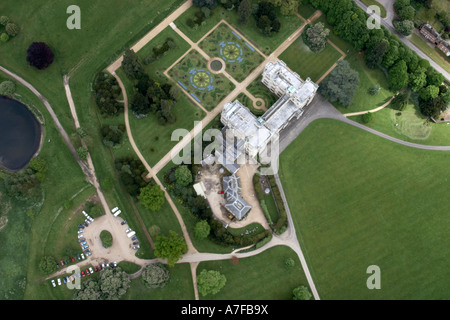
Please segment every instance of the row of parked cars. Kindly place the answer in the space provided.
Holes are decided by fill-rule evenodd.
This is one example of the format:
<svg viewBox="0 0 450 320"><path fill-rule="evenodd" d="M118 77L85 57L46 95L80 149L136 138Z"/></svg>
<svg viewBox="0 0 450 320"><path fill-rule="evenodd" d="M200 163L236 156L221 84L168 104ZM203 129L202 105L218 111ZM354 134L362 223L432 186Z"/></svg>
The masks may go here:
<svg viewBox="0 0 450 320"><path fill-rule="evenodd" d="M117 266L117 262L113 262L104 264L106 263L99 264L93 267L86 268L86 269L74 274L60 278L51 280L52 287L56 287L56 285L61 285L62 283L66 284L67 283L72 282L77 278L82 278L90 275L94 273L102 270L107 267L115 268Z"/></svg>
<svg viewBox="0 0 450 320"><path fill-rule="evenodd" d="M130 228L127 228L126 231L127 237L132 239L133 249L136 250L140 248L139 243L137 240L137 236L134 235L137 233ZM111 211L114 215L116 218L121 212L121 210L117 207L116 207L111 210ZM125 220L124 219L121 223L121 225L123 225L127 224L127 221Z"/></svg>

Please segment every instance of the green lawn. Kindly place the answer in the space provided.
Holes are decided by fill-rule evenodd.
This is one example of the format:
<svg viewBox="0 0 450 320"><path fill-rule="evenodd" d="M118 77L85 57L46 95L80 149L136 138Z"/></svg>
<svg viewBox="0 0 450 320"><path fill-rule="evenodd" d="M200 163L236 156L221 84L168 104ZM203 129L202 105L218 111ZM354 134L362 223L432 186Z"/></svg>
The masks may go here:
<svg viewBox="0 0 450 320"><path fill-rule="evenodd" d="M366 65L363 57L359 52L353 51L345 58L350 63L350 67L358 72L359 76L359 85L353 98L353 103L348 107L341 106L337 103L333 103L341 112L346 113L369 110L379 107L388 101L395 94L388 89L388 81L386 76L381 69L369 69ZM370 95L369 90L377 85L381 87L380 91L375 95Z"/></svg>
<svg viewBox="0 0 450 320"><path fill-rule="evenodd" d="M449 145L450 137L450 127L445 123L435 123L426 119L421 113L418 107L411 102L410 102L404 111L400 112L389 107L387 107L373 114L373 120L365 125L379 131L403 140L416 143L430 145ZM350 117L353 121L361 122L361 116Z"/></svg>
<svg viewBox="0 0 450 320"><path fill-rule="evenodd" d="M302 79L311 78L312 81L316 81L329 69L333 66L341 56L340 52L336 50L332 45L327 44L324 50L319 53L315 53L310 50L301 37L300 37L278 57L285 62L292 70L299 74Z"/></svg>
<svg viewBox="0 0 450 320"><path fill-rule="evenodd" d="M279 246L269 249L255 256L239 259L238 265L233 265L230 260L200 262L197 268L197 275L204 269L218 271L226 276L226 283L219 293L212 295L200 296L200 299L215 300L292 300L292 290L301 285L309 287L299 260L294 251L287 247L283 246ZM295 262L294 268L289 269L284 265L286 258L292 258Z"/></svg>
<svg viewBox="0 0 450 320"><path fill-rule="evenodd" d="M449 161L450 154L446 152L418 150L393 143L349 125L331 120L316 120L282 153L280 161L280 175L293 218L295 227L321 299L448 299L450 253L446 249L450 244L447 227L450 217L445 205L449 180L445 164ZM366 286L368 275L365 270L373 264L381 268L381 290L369 290Z"/></svg>
<svg viewBox="0 0 450 320"><path fill-rule="evenodd" d="M251 82L247 88L247 89L254 97L263 99L267 108L269 108L279 99L261 82L262 76L258 76L252 83Z"/></svg>
<svg viewBox="0 0 450 320"><path fill-rule="evenodd" d="M173 267L169 268L170 278L169 282L162 288L148 289L142 281L141 277L136 278L131 280L131 286L128 291L122 299L123 300L194 300L195 298L190 265L186 263L177 264Z"/></svg>

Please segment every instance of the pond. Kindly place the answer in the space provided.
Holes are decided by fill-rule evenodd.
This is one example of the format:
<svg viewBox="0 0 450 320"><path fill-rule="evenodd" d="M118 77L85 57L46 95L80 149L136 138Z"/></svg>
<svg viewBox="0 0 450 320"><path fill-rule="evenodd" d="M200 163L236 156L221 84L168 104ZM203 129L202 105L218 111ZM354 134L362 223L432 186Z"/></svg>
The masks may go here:
<svg viewBox="0 0 450 320"><path fill-rule="evenodd" d="M24 168L36 153L39 150L42 130L41 126L31 111L25 105L18 101L4 96L0 96L0 167L9 171L17 171Z"/></svg>

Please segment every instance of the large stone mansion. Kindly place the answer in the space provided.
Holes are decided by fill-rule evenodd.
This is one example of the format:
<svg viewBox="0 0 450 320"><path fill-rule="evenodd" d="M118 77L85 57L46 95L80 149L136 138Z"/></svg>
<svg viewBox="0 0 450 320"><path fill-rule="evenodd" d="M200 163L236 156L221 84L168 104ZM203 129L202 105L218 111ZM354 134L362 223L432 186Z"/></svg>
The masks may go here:
<svg viewBox="0 0 450 320"><path fill-rule="evenodd" d="M238 160L247 155L254 159L263 152L274 137L278 137L280 131L286 127L293 118L300 118L305 108L313 99L318 89L318 85L309 78L303 81L298 74L290 70L282 60L276 62L270 62L266 65L262 75L262 83L279 98L261 117L257 117L238 100L226 103L221 114L221 121L224 126L224 135L222 139L222 149L215 152L216 161L225 166L232 175L231 177L225 177L223 183L227 210L240 220L250 211L251 207L240 195L239 177L235 175L239 168L239 163L246 163ZM232 133L232 145L227 147L228 141L226 135Z"/></svg>

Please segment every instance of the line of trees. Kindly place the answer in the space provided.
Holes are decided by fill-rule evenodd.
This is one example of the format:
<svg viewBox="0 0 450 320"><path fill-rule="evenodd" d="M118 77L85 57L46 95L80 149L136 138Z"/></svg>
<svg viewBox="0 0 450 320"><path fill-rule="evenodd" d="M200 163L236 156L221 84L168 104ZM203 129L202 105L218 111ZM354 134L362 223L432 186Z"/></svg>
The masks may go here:
<svg viewBox="0 0 450 320"><path fill-rule="evenodd" d="M128 78L134 82L134 92L131 97L130 102L130 108L137 117L147 116L150 112L156 116L161 125L176 123L176 116L173 111L177 98L179 98L180 93L177 87L169 83L165 83L161 84L151 78L146 74L142 63L138 55L132 50L130 49L125 52L122 64L123 69Z"/></svg>
<svg viewBox="0 0 450 320"><path fill-rule="evenodd" d="M369 29L366 25L368 15L351 0L302 0L306 3L308 2L316 8L321 10L327 17L327 21L333 28L334 33L343 39L351 43L356 50L364 51L366 65L371 69L379 68L388 74L390 88L395 91L408 87L419 96L419 106L424 116L437 117L450 101L447 85L443 84L444 76L432 68L428 60L420 58L416 53L401 42L398 36L392 34L383 25L378 29ZM404 0L403 4L409 4L408 0Z"/></svg>
<svg viewBox="0 0 450 320"><path fill-rule="evenodd" d="M93 87L96 104L99 109L102 116L107 117L113 117L119 115L123 110L123 105L117 101L121 94L121 90L118 84L116 79L111 75L105 72L100 72L97 76L94 82L94 86Z"/></svg>

